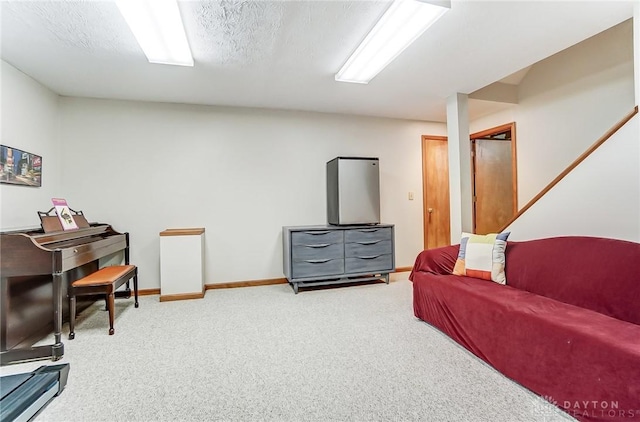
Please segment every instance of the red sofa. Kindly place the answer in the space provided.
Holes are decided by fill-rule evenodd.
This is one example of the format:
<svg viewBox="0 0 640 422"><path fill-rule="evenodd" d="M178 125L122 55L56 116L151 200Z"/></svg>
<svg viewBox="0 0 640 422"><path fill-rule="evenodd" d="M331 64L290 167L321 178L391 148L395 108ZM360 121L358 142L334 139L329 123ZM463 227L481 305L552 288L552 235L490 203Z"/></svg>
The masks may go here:
<svg viewBox="0 0 640 422"><path fill-rule="evenodd" d="M506 285L475 278L451 275L458 253L459 245L427 250L418 255L410 277L413 282L413 304L416 317L433 325L506 376L531 390L576 418L585 421L640 421L640 244L626 241L589 237L557 237L523 242L508 242L506 250Z"/></svg>

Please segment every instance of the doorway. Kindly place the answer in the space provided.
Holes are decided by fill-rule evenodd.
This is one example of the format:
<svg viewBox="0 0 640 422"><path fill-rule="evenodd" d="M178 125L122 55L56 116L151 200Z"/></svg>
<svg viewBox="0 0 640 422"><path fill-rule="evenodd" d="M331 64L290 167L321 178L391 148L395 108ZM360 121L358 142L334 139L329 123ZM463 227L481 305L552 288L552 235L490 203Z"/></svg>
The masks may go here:
<svg viewBox="0 0 640 422"><path fill-rule="evenodd" d="M511 220L517 211L517 179L516 156L515 123L506 124L470 135L472 151L473 231L478 234L497 233Z"/></svg>
<svg viewBox="0 0 640 422"><path fill-rule="evenodd" d="M447 137L424 135L422 139L423 198L424 249L430 249L451 244L450 231L449 175Z"/></svg>
<svg viewBox="0 0 640 422"><path fill-rule="evenodd" d="M469 139L472 156L473 231L478 234L497 232L517 213L517 184L515 122L472 134ZM424 248L429 249L451 244L450 231L449 176L447 137L440 136L422 135L423 206Z"/></svg>

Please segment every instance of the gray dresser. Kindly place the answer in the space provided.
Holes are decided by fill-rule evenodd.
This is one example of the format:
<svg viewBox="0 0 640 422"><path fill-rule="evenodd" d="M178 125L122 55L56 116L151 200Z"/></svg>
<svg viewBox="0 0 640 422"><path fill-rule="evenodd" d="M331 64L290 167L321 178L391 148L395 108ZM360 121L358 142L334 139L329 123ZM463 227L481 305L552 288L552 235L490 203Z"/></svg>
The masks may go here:
<svg viewBox="0 0 640 422"><path fill-rule="evenodd" d="M380 279L389 282L389 273L395 270L394 237L394 225L378 224L380 225L334 226L330 225L318 226L283 226L283 252L284 274L297 294L298 287L311 286Z"/></svg>

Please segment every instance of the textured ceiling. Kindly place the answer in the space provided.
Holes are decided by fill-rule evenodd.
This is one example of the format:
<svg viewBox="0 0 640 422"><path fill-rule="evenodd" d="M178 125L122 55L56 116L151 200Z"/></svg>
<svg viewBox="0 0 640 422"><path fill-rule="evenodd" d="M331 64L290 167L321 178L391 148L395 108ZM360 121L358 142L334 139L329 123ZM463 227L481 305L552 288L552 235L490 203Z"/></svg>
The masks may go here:
<svg viewBox="0 0 640 422"><path fill-rule="evenodd" d="M185 103L255 107L342 113L438 121L444 121L446 97L456 92L469 93L508 76L633 16L633 1L453 1L452 9L392 63L367 85L337 83L333 76L388 6L390 1L262 1L258 0L180 1L180 8L195 61L194 68L149 64L112 1L3 1L1 13L1 58L61 95ZM505 106L485 101L469 108L472 113L484 114L493 107L500 108Z"/></svg>

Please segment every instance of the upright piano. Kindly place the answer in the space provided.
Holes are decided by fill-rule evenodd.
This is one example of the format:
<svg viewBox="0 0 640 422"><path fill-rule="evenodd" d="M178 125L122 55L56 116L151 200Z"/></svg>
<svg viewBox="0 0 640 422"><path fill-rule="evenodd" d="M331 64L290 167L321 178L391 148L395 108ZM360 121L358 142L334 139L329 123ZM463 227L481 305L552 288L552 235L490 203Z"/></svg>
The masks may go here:
<svg viewBox="0 0 640 422"><path fill-rule="evenodd" d="M101 258L124 256L125 263L129 263L129 233L118 233L109 224L88 223L83 227L69 231L55 231L47 232L43 229L12 231L0 233L0 276L1 280L0 325L0 364L51 358L54 362L63 356L64 346L61 340L61 329L63 318L68 319L67 289L70 283L99 269ZM33 347L34 342L52 332L54 333L54 343Z"/></svg>

